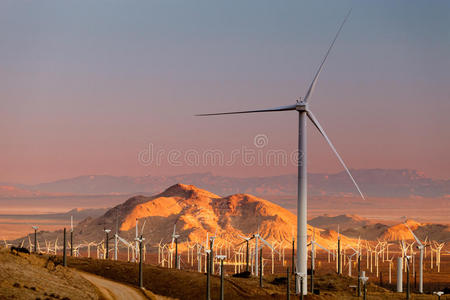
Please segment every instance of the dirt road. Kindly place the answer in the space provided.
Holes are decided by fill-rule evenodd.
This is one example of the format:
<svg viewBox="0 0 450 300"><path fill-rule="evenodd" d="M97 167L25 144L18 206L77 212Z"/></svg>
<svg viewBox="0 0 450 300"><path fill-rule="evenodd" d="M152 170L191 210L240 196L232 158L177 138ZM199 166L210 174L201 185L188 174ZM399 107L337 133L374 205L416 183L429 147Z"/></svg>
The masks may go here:
<svg viewBox="0 0 450 300"><path fill-rule="evenodd" d="M139 290L133 288L123 284L100 277L89 273L79 272L79 274L96 286L102 294L105 299L110 300L133 299L140 300L144 300L146 299Z"/></svg>

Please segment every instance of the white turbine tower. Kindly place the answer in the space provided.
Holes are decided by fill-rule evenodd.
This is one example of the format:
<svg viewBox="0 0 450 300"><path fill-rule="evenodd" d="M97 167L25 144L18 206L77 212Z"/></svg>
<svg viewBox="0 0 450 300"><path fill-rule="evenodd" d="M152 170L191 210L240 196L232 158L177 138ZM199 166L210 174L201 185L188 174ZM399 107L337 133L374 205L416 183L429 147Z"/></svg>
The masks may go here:
<svg viewBox="0 0 450 300"><path fill-rule="evenodd" d="M423 293L423 262L424 246L416 236L408 225L406 221L405 223L404 223L415 239L418 245L419 246L417 246L420 252L420 256L419 275L419 293Z"/></svg>
<svg viewBox="0 0 450 300"><path fill-rule="evenodd" d="M308 107L308 101L313 92L319 76L326 60L343 27L349 16L351 11L349 11L339 28L320 65L310 85L304 98L299 100L296 104L267 109L243 111L225 112L221 113L199 114L195 116L206 116L253 113L289 111L298 111L299 115L298 149L298 188L297 211L297 264L296 268L297 280L297 288L296 293L300 294L300 280L299 276L306 276L307 272L307 180L306 137L306 126L308 117L325 139L352 180L362 198L364 199L363 195L347 167L316 118ZM307 295L307 281L303 279L303 294Z"/></svg>

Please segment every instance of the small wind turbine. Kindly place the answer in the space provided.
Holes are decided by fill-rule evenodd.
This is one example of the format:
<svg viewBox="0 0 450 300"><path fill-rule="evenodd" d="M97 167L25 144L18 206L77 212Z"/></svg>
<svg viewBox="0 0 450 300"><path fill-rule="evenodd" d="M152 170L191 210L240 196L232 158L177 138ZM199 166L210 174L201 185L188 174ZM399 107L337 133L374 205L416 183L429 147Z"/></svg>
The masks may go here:
<svg viewBox="0 0 450 300"><path fill-rule="evenodd" d="M246 243L246 272L249 272L249 241L255 237L245 237L240 235L238 236L245 240L236 246L239 246L244 243Z"/></svg>
<svg viewBox="0 0 450 300"><path fill-rule="evenodd" d="M271 249L277 253L279 253L278 251L274 249L272 245L263 238L262 237L259 233L259 227L258 225L258 230L256 234L252 235L255 240L255 276L258 276L258 261L259 263L258 256L259 250L262 249L263 245L259 248L258 245L259 240L266 245Z"/></svg>
<svg viewBox="0 0 450 300"><path fill-rule="evenodd" d="M420 252L420 256L419 275L419 293L423 293L423 262L424 246L416 236L408 225L406 221L405 223L404 223L415 239L418 245L417 246Z"/></svg>
<svg viewBox="0 0 450 300"><path fill-rule="evenodd" d="M303 274L307 274L307 183L306 134L306 127L308 117L310 120L327 142L347 173L363 199L365 199L359 187L342 159L317 119L308 107L308 101L313 92L320 74L323 68L325 62L343 27L349 16L351 11L350 10L341 24L313 79L304 97L292 105L266 109L205 114L199 114L195 116L208 116L270 112L293 111L297 111L299 116L298 139L298 179L297 220L297 273ZM303 294L307 295L307 282L303 280ZM296 294L300 294L300 286L297 284ZM297 283L299 283L300 278L297 277Z"/></svg>
<svg viewBox="0 0 450 300"><path fill-rule="evenodd" d="M351 255L347 255L348 259L347 261L348 265L348 276L351 277L352 275L352 260L353 256L358 255L358 251L352 248L352 250L355 252Z"/></svg>
<svg viewBox="0 0 450 300"><path fill-rule="evenodd" d="M320 248L326 251L330 255L331 253L334 257L334 254L324 247L316 242L315 237L315 230L314 228L313 235L311 241L308 245L310 244L311 246L311 269L310 284L312 292L314 289L314 282L315 264L315 247L316 245Z"/></svg>
<svg viewBox="0 0 450 300"><path fill-rule="evenodd" d="M172 249L175 240L175 268L178 269L180 268L178 256L178 239L180 235L176 234L176 224L174 224L174 228L172 236Z"/></svg>

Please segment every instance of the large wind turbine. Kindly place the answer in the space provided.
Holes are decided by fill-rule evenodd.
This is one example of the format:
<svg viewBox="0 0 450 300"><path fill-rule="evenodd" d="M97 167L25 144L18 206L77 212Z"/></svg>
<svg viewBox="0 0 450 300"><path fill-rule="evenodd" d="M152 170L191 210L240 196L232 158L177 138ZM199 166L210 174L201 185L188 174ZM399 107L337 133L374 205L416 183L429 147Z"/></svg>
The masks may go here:
<svg viewBox="0 0 450 300"><path fill-rule="evenodd" d="M325 62L342 29L349 16L351 11L349 11L339 28L320 65L307 91L306 95L295 104L273 108L257 110L239 111L218 113L200 114L195 116L211 116L218 115L239 114L269 112L292 111L297 111L299 116L298 149L298 188L297 211L297 264L296 268L297 290L298 295L300 292L300 276L305 277L307 273L307 164L306 154L307 146L306 144L307 140L306 129L307 119L309 119L325 139L352 180L362 198L364 199L363 195L347 167L316 118L308 107L308 102L313 92L320 74L323 68ZM307 281L303 279L303 294L307 295Z"/></svg>

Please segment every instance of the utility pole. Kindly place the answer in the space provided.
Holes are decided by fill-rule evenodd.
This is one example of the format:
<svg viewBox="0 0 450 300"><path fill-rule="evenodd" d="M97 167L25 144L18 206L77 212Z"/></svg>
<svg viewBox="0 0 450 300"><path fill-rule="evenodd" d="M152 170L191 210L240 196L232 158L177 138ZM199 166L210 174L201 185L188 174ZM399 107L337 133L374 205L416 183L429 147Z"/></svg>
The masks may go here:
<svg viewBox="0 0 450 300"><path fill-rule="evenodd" d="M37 234L38 226L32 226L32 227L34 230L34 253L37 253Z"/></svg>
<svg viewBox="0 0 450 300"><path fill-rule="evenodd" d="M71 258L73 255L73 216L71 216L71 225L70 240L70 246L71 244L70 253Z"/></svg>
<svg viewBox="0 0 450 300"><path fill-rule="evenodd" d="M259 277L259 284L262 289L263 285L263 281L262 262L263 259L262 256L262 246L260 250L259 249L260 255L259 260L258 264L259 262L259 268L260 272Z"/></svg>
<svg viewBox="0 0 450 300"><path fill-rule="evenodd" d="M247 238L246 243L246 272L249 272L249 241Z"/></svg>
<svg viewBox="0 0 450 300"><path fill-rule="evenodd" d="M360 297L361 295L361 265L361 259L360 252L358 250L358 274L357 291L357 296ZM361 249L357 249L359 250Z"/></svg>
<svg viewBox="0 0 450 300"><path fill-rule="evenodd" d="M116 208L116 224L114 239L114 260L117 260L118 258L118 208Z"/></svg>
<svg viewBox="0 0 450 300"><path fill-rule="evenodd" d="M224 259L226 259L226 256L224 255L217 255L216 258L220 260L220 283L221 281L220 288L220 300L224 300L224 267L223 262L224 264Z"/></svg>
<svg viewBox="0 0 450 300"><path fill-rule="evenodd" d="M361 280L363 283L363 298L364 300L368 299L366 298L367 294L366 283L367 282L369 278L365 276L365 271L362 271Z"/></svg>
<svg viewBox="0 0 450 300"><path fill-rule="evenodd" d="M406 299L409 300L410 298L410 269L409 262L410 256L406 256L407 272L406 276L407 276Z"/></svg>
<svg viewBox="0 0 450 300"><path fill-rule="evenodd" d="M338 251L337 255L338 263L338 275L341 275L341 239L339 235L338 237L338 248L337 253Z"/></svg>
<svg viewBox="0 0 450 300"><path fill-rule="evenodd" d="M293 237L292 244L292 274L295 274L295 240Z"/></svg>
<svg viewBox="0 0 450 300"><path fill-rule="evenodd" d="M106 250L105 259L109 259L109 232L112 230L108 229L103 230L105 231L106 235L106 243L105 241L106 246Z"/></svg>
<svg viewBox="0 0 450 300"><path fill-rule="evenodd" d="M314 241L311 241L311 273L310 277L311 293L314 293L314 276L315 262L314 245Z"/></svg>
<svg viewBox="0 0 450 300"><path fill-rule="evenodd" d="M66 229L65 227L63 233L64 231L63 244L63 266L66 267L67 267L66 249Z"/></svg>
<svg viewBox="0 0 450 300"><path fill-rule="evenodd" d="M139 242L139 288L143 289L142 288L144 287L143 282L143 255L142 251L143 251L142 243L145 239L141 234L140 238L136 238L136 241Z"/></svg>
<svg viewBox="0 0 450 300"><path fill-rule="evenodd" d="M180 269L179 259L178 254L178 235L175 235L175 267L176 269Z"/></svg>
<svg viewBox="0 0 450 300"><path fill-rule="evenodd" d="M287 282L287 300L290 300L290 271L288 266L287 268L287 273L286 271L287 278L286 276Z"/></svg>
<svg viewBox="0 0 450 300"><path fill-rule="evenodd" d="M206 291L206 300L210 300L211 299L210 294L210 274L211 270L210 257L211 251L210 249L206 249L205 251L207 255L207 261L206 265L207 269L207 274Z"/></svg>

